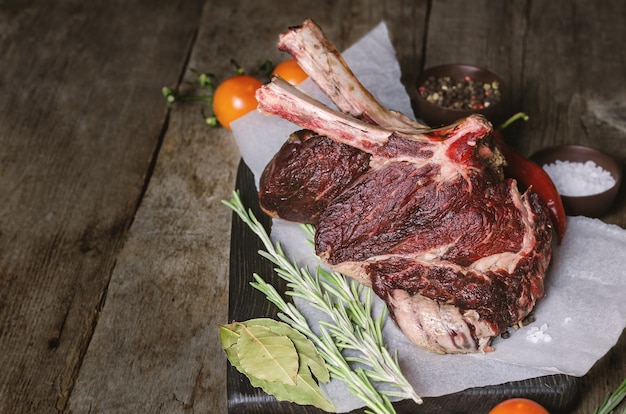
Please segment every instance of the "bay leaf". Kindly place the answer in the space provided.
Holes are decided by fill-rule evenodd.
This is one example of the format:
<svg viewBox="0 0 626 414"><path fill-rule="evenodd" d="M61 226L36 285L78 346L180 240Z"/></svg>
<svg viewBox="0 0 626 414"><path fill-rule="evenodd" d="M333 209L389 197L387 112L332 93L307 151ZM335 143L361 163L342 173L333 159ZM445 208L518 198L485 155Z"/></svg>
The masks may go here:
<svg viewBox="0 0 626 414"><path fill-rule="evenodd" d="M311 405L328 412L336 411L331 403L327 398L312 375L312 371L319 380L328 381L329 375L324 361L319 355L313 343L298 331L286 324L269 318L259 318L243 322L237 322L220 326L220 340L230 362L238 371L247 376L253 386L263 389L266 393L272 395L279 401L288 401L303 405ZM276 334L287 336L293 343L300 361L295 385L291 385L273 381L266 381L251 375L242 368L238 354L238 342L242 331L248 326L260 326L268 328Z"/></svg>
<svg viewBox="0 0 626 414"><path fill-rule="evenodd" d="M239 370L241 371L239 362L237 346L237 342L240 336L238 331L242 328L236 323L226 325L219 325L219 331L220 343L225 352L230 363Z"/></svg>
<svg viewBox="0 0 626 414"><path fill-rule="evenodd" d="M221 344L224 349L228 348L236 344L240 336L240 334L237 329L235 324L228 325L219 325L219 332L220 340Z"/></svg>
<svg viewBox="0 0 626 414"><path fill-rule="evenodd" d="M299 367L299 358L293 342L286 335L278 335L265 326L245 326L241 330L237 344L239 361L243 370L253 377L266 381L283 383L289 385L296 385L296 379Z"/></svg>
<svg viewBox="0 0 626 414"><path fill-rule="evenodd" d="M322 391L306 366L302 371L298 373L297 381L297 385L291 385L274 382L262 381L255 378L249 378L252 385L262 389L267 393L274 396L278 401L288 401L303 405L311 405L321 409L327 412L336 412L335 408Z"/></svg>
<svg viewBox="0 0 626 414"><path fill-rule="evenodd" d="M249 326L263 326L267 327L277 334L285 335L291 339L297 351L299 358L300 367L308 367L319 381L325 383L330 380L329 373L324 360L319 354L314 344L304 335L284 322L280 322L269 318L259 318L248 320L245 324Z"/></svg>

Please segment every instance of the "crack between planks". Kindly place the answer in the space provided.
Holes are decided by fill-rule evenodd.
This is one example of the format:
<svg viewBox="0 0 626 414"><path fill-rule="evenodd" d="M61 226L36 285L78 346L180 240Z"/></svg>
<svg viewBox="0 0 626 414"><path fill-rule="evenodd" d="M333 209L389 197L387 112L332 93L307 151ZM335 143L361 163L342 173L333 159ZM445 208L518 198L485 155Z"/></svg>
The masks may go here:
<svg viewBox="0 0 626 414"><path fill-rule="evenodd" d="M90 326L85 339L84 345L80 347L79 354L77 361L69 376L65 389L60 389L57 395L56 410L59 413L65 413L75 387L78 377L91 342L94 336L98 323L101 312L104 307L111 280L116 267L116 260L112 266L106 283L96 306L87 322ZM152 155L140 193L137 199L131 219L127 225L127 229L131 228L137 213L147 192L149 185L157 163L159 154L169 126L169 121L172 109L168 108L162 127L159 133L156 145ZM199 28L197 27L192 33L188 48L178 78L176 87L178 88L183 80L194 48L198 37ZM60 340L65 323L72 307L70 303L58 333L54 338L49 340L48 344L50 349L56 349ZM92 408L90 405L90 412Z"/></svg>
<svg viewBox="0 0 626 414"><path fill-rule="evenodd" d="M166 135L169 128L169 124L171 113L171 108L168 108L161 130L160 130L157 142L151 158L142 189L136 203L135 210L130 225L132 224L146 193L157 163L159 154ZM183 64L180 71L176 85L176 90L178 90L188 69L189 62L198 37L199 27L196 27L192 34L187 52L185 56Z"/></svg>
<svg viewBox="0 0 626 414"><path fill-rule="evenodd" d="M111 276L115 267L114 263L106 283L99 298L95 308L85 323L90 326L85 336L83 344L78 349L79 353L76 359L76 363L68 374L61 376L59 386L57 393L56 410L60 413L64 413L73 391L86 355L94 335L100 314L106 300L106 296L109 289L109 285L111 281ZM62 322L59 334L57 338L57 347L63 333L63 328L70 314L74 302L75 294L73 295ZM47 344L50 348L50 339Z"/></svg>
<svg viewBox="0 0 626 414"><path fill-rule="evenodd" d="M110 283L115 267L116 263L113 263L105 285L103 289L97 304L86 323L89 327L87 334L85 336L85 340L83 345L79 347L79 354L77 358L77 362L74 366L68 377L67 386L64 386L62 381L57 396L56 409L60 414L65 412L78 378L80 370L82 366L91 342L94 336L100 315L105 303ZM58 339L60 340L64 326L71 310L74 299L74 294L64 318Z"/></svg>

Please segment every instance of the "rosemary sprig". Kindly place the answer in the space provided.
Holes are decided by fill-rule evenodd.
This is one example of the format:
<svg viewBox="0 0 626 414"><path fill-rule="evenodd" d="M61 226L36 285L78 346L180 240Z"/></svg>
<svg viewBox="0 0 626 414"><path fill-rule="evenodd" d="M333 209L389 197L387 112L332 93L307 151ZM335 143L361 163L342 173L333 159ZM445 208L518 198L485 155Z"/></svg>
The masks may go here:
<svg viewBox="0 0 626 414"><path fill-rule="evenodd" d="M281 312L279 318L307 336L316 346L327 364L332 377L340 380L346 384L351 393L361 400L374 413L396 413L389 398L413 399L419 404L423 402L401 372L396 357L391 356L384 343L382 332L384 310L375 320L372 316L372 292L355 283L349 283L344 276L335 272L328 272L318 266L314 277L306 268L299 268L296 263L287 259L279 243L274 245L266 231L251 211L246 211L236 190L230 201L224 201L249 227L261 240L266 250L258 253L275 264L277 274L287 282L287 295L302 298L330 318L330 322L320 322L320 335L316 334L300 311L291 303L285 301L272 285L266 282L255 273L253 286L266 295L267 299L278 307ZM301 226L311 238L314 231L312 226ZM343 350L349 350L357 356L343 356ZM375 388L374 383L385 383L388 387ZM357 366L353 369L351 362Z"/></svg>
<svg viewBox="0 0 626 414"><path fill-rule="evenodd" d="M613 414L613 409L617 407L626 396L626 377L618 388L612 393L609 393L601 405L593 414ZM626 408L620 413L622 414L626 414Z"/></svg>
<svg viewBox="0 0 626 414"><path fill-rule="evenodd" d="M372 381L393 384L393 389L386 391L388 396L392 396L412 399L418 403L422 402L421 398L417 395L402 373L398 365L397 357L392 357L383 339L382 330L386 315L386 307L383 307L381 312L377 318L372 318L372 290L357 283L351 283L342 275L336 272L330 272L318 267L317 276L322 288L344 306L331 307L332 301L324 302L324 308L318 308L333 319L334 325L325 323L334 334L333 336L343 344L343 349L354 349L360 351L361 356L349 359L373 368L365 371ZM302 225L311 243L314 236L315 228L311 225ZM309 288L303 284L302 289Z"/></svg>

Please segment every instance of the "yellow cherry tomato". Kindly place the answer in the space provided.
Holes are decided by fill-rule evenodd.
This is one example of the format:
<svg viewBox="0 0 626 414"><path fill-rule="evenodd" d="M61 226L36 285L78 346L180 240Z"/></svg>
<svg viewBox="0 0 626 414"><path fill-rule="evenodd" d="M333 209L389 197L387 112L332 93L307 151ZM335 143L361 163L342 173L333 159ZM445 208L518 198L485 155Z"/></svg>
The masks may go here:
<svg viewBox="0 0 626 414"><path fill-rule="evenodd" d="M291 84L296 85L300 83L305 80L308 76L295 60L289 59L278 64L274 69L272 73L279 76Z"/></svg>
<svg viewBox="0 0 626 414"><path fill-rule="evenodd" d="M504 401L495 406L488 414L549 414L549 412L542 406L533 400L522 398L513 398Z"/></svg>
<svg viewBox="0 0 626 414"><path fill-rule="evenodd" d="M262 86L262 82L252 76L243 74L244 75L236 75L227 79L218 85L213 95L213 112L219 123L227 129L231 129L231 122L257 108L257 101L255 95L257 89Z"/></svg>

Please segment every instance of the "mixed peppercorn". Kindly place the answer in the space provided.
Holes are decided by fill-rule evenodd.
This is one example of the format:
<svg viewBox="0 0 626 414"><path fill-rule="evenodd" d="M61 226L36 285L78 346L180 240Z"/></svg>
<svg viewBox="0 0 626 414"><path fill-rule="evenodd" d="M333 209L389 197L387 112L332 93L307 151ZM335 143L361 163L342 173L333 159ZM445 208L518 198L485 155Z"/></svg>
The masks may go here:
<svg viewBox="0 0 626 414"><path fill-rule="evenodd" d="M501 98L500 84L497 81L487 82L476 81L469 76L467 76L462 79L454 79L448 76L439 77L431 76L418 88L419 94L428 101L437 105L447 108L465 110L483 109L499 102Z"/></svg>

